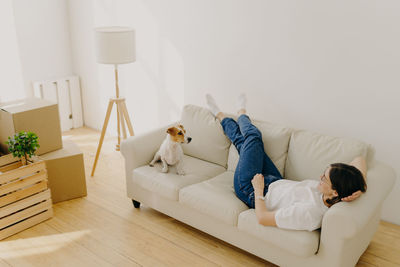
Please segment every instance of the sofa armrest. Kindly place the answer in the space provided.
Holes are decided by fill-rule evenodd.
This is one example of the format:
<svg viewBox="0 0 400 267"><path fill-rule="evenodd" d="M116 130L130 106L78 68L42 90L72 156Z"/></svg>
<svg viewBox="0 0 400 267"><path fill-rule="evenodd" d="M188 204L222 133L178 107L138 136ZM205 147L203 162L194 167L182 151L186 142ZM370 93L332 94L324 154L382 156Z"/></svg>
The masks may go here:
<svg viewBox="0 0 400 267"><path fill-rule="evenodd" d="M136 168L148 164L152 160L155 154L166 136L166 129L170 127L172 124L164 126L136 136L132 136L121 142L120 150L125 159L125 167L127 176Z"/></svg>
<svg viewBox="0 0 400 267"><path fill-rule="evenodd" d="M376 212L379 212L383 202L393 187L396 177L395 171L389 166L381 162L374 161L368 170L367 175L367 191L356 200L352 202L340 202L331 207L326 213L323 219L321 231L325 232L323 236L327 236L345 239L350 238L354 236L363 229Z"/></svg>

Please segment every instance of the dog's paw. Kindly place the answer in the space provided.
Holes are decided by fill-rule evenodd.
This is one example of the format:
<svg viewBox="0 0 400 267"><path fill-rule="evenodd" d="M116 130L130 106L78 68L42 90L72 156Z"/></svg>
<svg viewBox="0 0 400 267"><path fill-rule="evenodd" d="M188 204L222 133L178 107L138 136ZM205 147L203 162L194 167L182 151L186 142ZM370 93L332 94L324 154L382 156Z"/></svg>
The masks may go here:
<svg viewBox="0 0 400 267"><path fill-rule="evenodd" d="M150 168L151 167L154 167L154 164L153 163L149 163Z"/></svg>
<svg viewBox="0 0 400 267"><path fill-rule="evenodd" d="M168 168L162 168L162 170L161 170L163 173L167 173L168 172Z"/></svg>
<svg viewBox="0 0 400 267"><path fill-rule="evenodd" d="M185 175L185 172L182 170L178 170L177 173L179 175Z"/></svg>

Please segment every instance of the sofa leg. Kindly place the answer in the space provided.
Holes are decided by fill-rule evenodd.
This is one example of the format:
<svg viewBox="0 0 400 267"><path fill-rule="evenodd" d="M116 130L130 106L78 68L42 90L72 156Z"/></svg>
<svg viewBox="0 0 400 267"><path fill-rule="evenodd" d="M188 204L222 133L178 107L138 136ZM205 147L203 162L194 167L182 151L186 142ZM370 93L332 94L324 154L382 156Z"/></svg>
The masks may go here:
<svg viewBox="0 0 400 267"><path fill-rule="evenodd" d="M136 201L133 199L132 198L132 202L135 208L139 208L140 206L140 202Z"/></svg>

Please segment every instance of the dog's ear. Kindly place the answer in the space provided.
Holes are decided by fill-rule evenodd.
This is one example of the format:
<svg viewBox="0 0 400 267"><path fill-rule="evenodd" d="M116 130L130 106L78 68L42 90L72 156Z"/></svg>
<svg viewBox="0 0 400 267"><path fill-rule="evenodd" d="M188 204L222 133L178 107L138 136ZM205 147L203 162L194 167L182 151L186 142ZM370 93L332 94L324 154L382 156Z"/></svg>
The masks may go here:
<svg viewBox="0 0 400 267"><path fill-rule="evenodd" d="M175 127L172 127L168 128L166 132L171 135L175 135L176 131L176 128Z"/></svg>
<svg viewBox="0 0 400 267"><path fill-rule="evenodd" d="M186 132L186 130L185 130L183 125L181 124L179 124L178 127L180 127L185 134Z"/></svg>

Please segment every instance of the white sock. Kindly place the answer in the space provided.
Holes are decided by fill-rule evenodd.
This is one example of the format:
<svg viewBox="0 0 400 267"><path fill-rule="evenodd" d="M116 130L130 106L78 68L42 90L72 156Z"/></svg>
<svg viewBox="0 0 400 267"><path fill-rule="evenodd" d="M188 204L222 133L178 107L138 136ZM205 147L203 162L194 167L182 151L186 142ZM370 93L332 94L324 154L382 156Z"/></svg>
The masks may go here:
<svg viewBox="0 0 400 267"><path fill-rule="evenodd" d="M217 105L214 99L210 94L206 94L206 98L207 104L212 114L215 116L220 112L220 110Z"/></svg>
<svg viewBox="0 0 400 267"><path fill-rule="evenodd" d="M242 93L238 96L237 101L237 108L238 110L245 109L246 109L246 105L247 99L245 94L243 93Z"/></svg>

